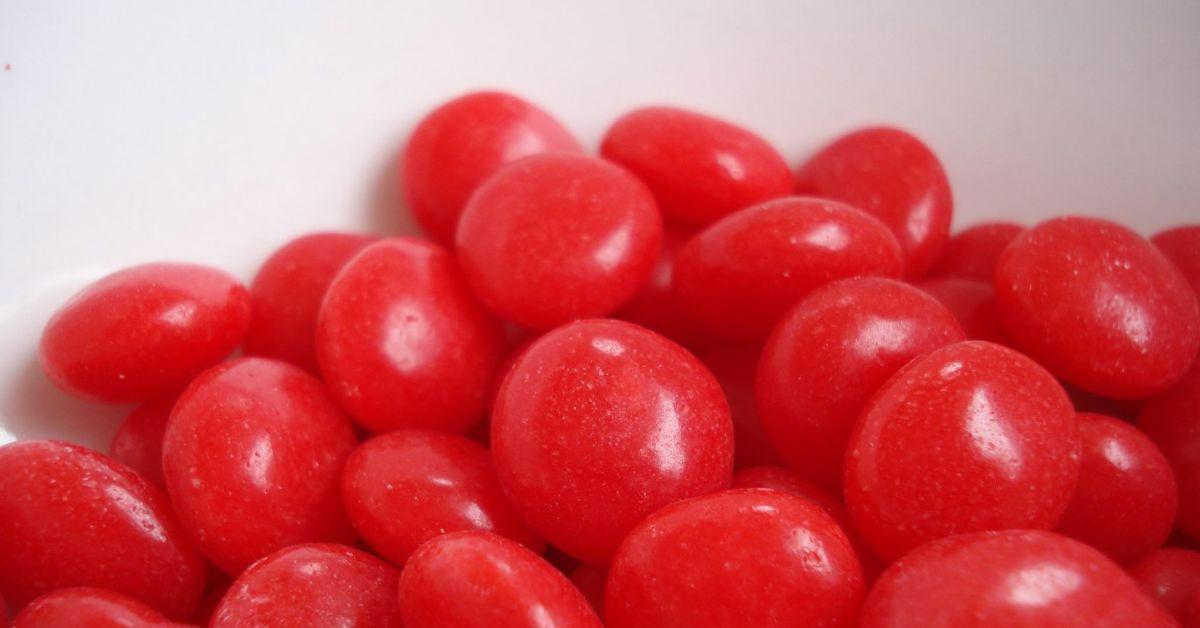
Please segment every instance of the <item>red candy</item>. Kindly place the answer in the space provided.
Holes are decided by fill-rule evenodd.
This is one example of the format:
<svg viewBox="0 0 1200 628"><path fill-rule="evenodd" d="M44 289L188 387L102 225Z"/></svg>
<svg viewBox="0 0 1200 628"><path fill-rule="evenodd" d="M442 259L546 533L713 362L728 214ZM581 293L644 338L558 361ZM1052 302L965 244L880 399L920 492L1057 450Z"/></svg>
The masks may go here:
<svg viewBox="0 0 1200 628"><path fill-rule="evenodd" d="M25 607L13 620L12 628L107 628L165 626L170 622L167 618L152 608L133 598L99 588L84 587L63 588L37 599ZM0 611L0 621L6 616Z"/></svg>
<svg viewBox="0 0 1200 628"><path fill-rule="evenodd" d="M464 274L482 301L500 317L533 329L549 329L574 319L608 315L634 295L648 278L661 249L662 225L653 197L643 184L622 169L594 157L561 153L529 157L505 167L478 189L462 214L456 236L457 252Z"/></svg>
<svg viewBox="0 0 1200 628"><path fill-rule="evenodd" d="M1190 284L1196 294L1200 296L1200 225L1186 225L1158 233L1149 240L1171 260Z"/></svg>
<svg viewBox="0 0 1200 628"><path fill-rule="evenodd" d="M859 626L863 628L946 628L962 626L981 628L1020 628L1122 626L1149 628L1174 626L1170 617L1139 591L1137 586L1119 567L1093 548L1051 532L1027 530L959 534L924 545L893 564L883 573L867 597Z"/></svg>
<svg viewBox="0 0 1200 628"><path fill-rule="evenodd" d="M642 179L653 192L665 217L685 224L706 225L742 208L789 194L792 186L791 173L785 161L770 144L746 129L706 115L672 107L648 107L625 114L612 125L603 139L600 151L604 157L628 169Z"/></svg>
<svg viewBox="0 0 1200 628"><path fill-rule="evenodd" d="M1001 327L996 311L994 293L991 284L973 280L950 277L923 281L917 285L945 306L959 322L967 338L974 340L982 340L1007 345L1013 344Z"/></svg>
<svg viewBox="0 0 1200 628"><path fill-rule="evenodd" d="M91 400L109 402L139 402L178 393L199 372L223 359L240 343L250 321L250 307L247 291L235 279L221 271L191 264L157 263L132 267L107 276L86 287L59 309L45 326L39 349L40 362L49 379L68 393Z"/></svg>
<svg viewBox="0 0 1200 628"><path fill-rule="evenodd" d="M735 468L763 465L781 464L782 460L767 438L755 407L755 377L760 351L755 348L739 346L722 346L707 352L699 357L718 380L729 404L734 427Z"/></svg>
<svg viewBox="0 0 1200 628"><path fill-rule="evenodd" d="M1128 562L1163 544L1173 528L1178 501L1174 477L1166 459L1150 439L1128 423L1099 414L1078 414L1082 448L1080 473L1070 504L1058 523L1057 530L1104 552L1118 562Z"/></svg>
<svg viewBox="0 0 1200 628"><path fill-rule="evenodd" d="M1024 227L1011 223L1001 222L979 224L960 232L949 239L929 275L940 277L952 277L980 281L990 284L993 280L996 264L1003 250L1018 236L1024 231Z"/></svg>
<svg viewBox="0 0 1200 628"><path fill-rule="evenodd" d="M728 487L733 459L732 427L728 407L717 382L698 360L676 345L658 335L626 322L588 319L563 326L539 338L520 357L500 389L492 420L492 450L502 487L525 520L548 541L586 562L606 564L621 540L639 521L668 503Z"/></svg>
<svg viewBox="0 0 1200 628"><path fill-rule="evenodd" d="M1200 361L1196 362L1185 377L1169 390L1149 400L1138 415L1137 426L1154 441L1171 465L1178 488L1179 502L1177 525L1180 530L1194 539L1200 539Z"/></svg>
<svg viewBox="0 0 1200 628"><path fill-rule="evenodd" d="M1023 233L1007 248L998 263L995 282L997 312L1006 331L1023 350L1061 378L1098 395L1120 399L1148 397L1166 389L1183 375L1200 350L1200 306L1182 274L1153 245L1125 227L1103 220L1065 216L1044 222Z"/></svg>
<svg viewBox="0 0 1200 628"><path fill-rule="evenodd" d="M882 223L857 209L832 201L810 198L784 198L739 211L706 228L683 247L677 260L672 284L687 308L710 333L729 340L751 341L764 339L779 318L798 300L822 285L838 279L863 275L900 276L903 264L899 245Z"/></svg>
<svg viewBox="0 0 1200 628"><path fill-rule="evenodd" d="M686 310L685 305L671 285L676 261L679 252L692 236L692 232L669 228L664 231L663 247L648 280L637 293L613 316L645 327L687 347L692 348L706 344L703 332Z"/></svg>
<svg viewBox="0 0 1200 628"><path fill-rule="evenodd" d="M369 246L348 263L329 287L318 321L316 347L324 379L343 408L359 423L374 433L409 428L426 428L465 433L483 416L486 391L505 346L500 325L474 300L458 272L453 256L439 246L409 238L392 238Z"/></svg>
<svg viewBox="0 0 1200 628"><path fill-rule="evenodd" d="M405 150L401 173L403 189L408 207L424 231L442 244L451 245L459 216L471 193L488 177L505 164L529 155L553 150L580 151L579 143L554 118L534 105L510 94L498 92L474 92L445 103L427 115L416 127Z"/></svg>
<svg viewBox="0 0 1200 628"><path fill-rule="evenodd" d="M162 468L162 443L167 421L175 401L174 397L147 402L133 410L121 424L110 445L109 452L111 456L139 473L160 488L166 488Z"/></svg>
<svg viewBox="0 0 1200 628"><path fill-rule="evenodd" d="M784 316L763 351L757 375L757 406L768 437L790 466L806 478L832 488L840 486L845 449L853 425L870 398L889 377L914 357L964 338L953 316L933 298L910 285L884 278L858 278L834 283L811 294Z"/></svg>
<svg viewBox="0 0 1200 628"><path fill-rule="evenodd" d="M585 564L581 564L570 573L569 578L572 583L584 596L602 622L604 619L604 600L608 571L607 567Z"/></svg>
<svg viewBox="0 0 1200 628"><path fill-rule="evenodd" d="M606 623L613 628L642 627L653 628L705 626L760 628L798 626L853 626L863 595L863 576L853 549L839 526L815 504L781 492L737 488L670 505L640 523L623 542L610 567L605 600Z"/></svg>
<svg viewBox="0 0 1200 628"><path fill-rule="evenodd" d="M488 450L479 444L456 435L423 431L399 431L376 437L359 446L350 456L343 471L342 492L347 512L356 530L380 555L401 566L419 545L438 535L458 530L483 530L502 534L540 553L546 546L519 518L501 491Z"/></svg>
<svg viewBox="0 0 1200 628"><path fill-rule="evenodd" d="M213 368L196 379L176 402L163 441L163 462L167 488L180 520L208 558L228 574L236 575L259 558L290 544L313 541L349 542L353 537L339 496L339 477L343 464L356 442L351 426L317 379L292 365L262 358L241 358Z"/></svg>
<svg viewBox="0 0 1200 628"><path fill-rule="evenodd" d="M53 441L24 441L0 447L0 593L16 610L38 596L63 588L81 586L98 587L131 596L173 618L185 618L196 608L205 584L205 563L185 536L164 493L113 459L81 447Z"/></svg>
<svg viewBox="0 0 1200 628"><path fill-rule="evenodd" d="M396 568L368 554L348 547L332 544L305 544L284 548L255 563L235 580L217 608L209 625L213 628L255 628L265 626L366 626L382 628L402 628L395 592L400 574Z"/></svg>
<svg viewBox="0 0 1200 628"><path fill-rule="evenodd" d="M859 208L879 218L892 230L904 252L905 276L912 279L923 276L939 258L948 239L953 206L949 184L937 156L918 139L898 129L877 127L860 130L843 136L824 148L802 165L797 174L795 191L799 194L819 196L837 200Z"/></svg>
<svg viewBox="0 0 1200 628"><path fill-rule="evenodd" d="M821 487L808 481L792 470L776 466L756 466L742 469L734 473L731 488L755 488L775 490L802 498L818 506L830 516L845 531L851 528L849 516L844 505L836 498Z"/></svg>
<svg viewBox="0 0 1200 628"><path fill-rule="evenodd" d="M600 622L580 592L560 573L539 557L517 543L487 532L467 531L442 535L425 544L411 557L400 578L399 591L400 610L405 628L493 628L499 626L552 626L556 628L600 628Z"/></svg>
<svg viewBox="0 0 1200 628"><path fill-rule="evenodd" d="M882 557L894 559L922 543L960 532L1013 528L1052 528L1067 507L1079 470L1080 442L1075 414L1065 393L1049 373L1021 354L998 345L976 340L949 345L912 361L884 384L864 410L849 441L844 480L846 503L859 531Z"/></svg>
<svg viewBox="0 0 1200 628"><path fill-rule="evenodd" d="M377 239L372 236L338 233L315 233L292 240L271 255L259 270L250 287L252 318L244 343L245 353L290 362L315 374L320 374L314 345L317 317L324 295L337 272L357 253Z"/></svg>
<svg viewBox="0 0 1200 628"><path fill-rule="evenodd" d="M1186 622L1191 598L1200 591L1200 553L1182 548L1162 548L1149 553L1129 568L1129 573L1145 592L1169 612L1182 622Z"/></svg>

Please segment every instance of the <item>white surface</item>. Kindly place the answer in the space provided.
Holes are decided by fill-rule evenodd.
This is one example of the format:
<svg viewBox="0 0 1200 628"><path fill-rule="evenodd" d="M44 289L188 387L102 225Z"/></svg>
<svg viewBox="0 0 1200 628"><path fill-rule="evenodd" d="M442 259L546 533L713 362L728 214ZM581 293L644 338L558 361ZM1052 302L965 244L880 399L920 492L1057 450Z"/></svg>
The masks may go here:
<svg viewBox="0 0 1200 628"><path fill-rule="evenodd" d="M0 69L0 137L0 411L9 431L23 438L53 435L102 444L122 408L93 408L52 391L31 360L42 321L59 302L89 279L126 264L159 258L217 263L247 278L271 248L297 233L318 228L401 230L403 222L390 194L392 164L410 126L431 106L463 91L488 86L513 90L545 106L593 145L608 122L629 107L657 101L685 105L742 122L772 140L793 163L834 134L868 122L888 122L910 127L937 149L950 174L957 201L956 227L999 215L1027 222L1068 210L1122 219L1147 232L1200 215L1200 1L867 1L819 3L779 1L413 2L73 2L0 0Z"/></svg>

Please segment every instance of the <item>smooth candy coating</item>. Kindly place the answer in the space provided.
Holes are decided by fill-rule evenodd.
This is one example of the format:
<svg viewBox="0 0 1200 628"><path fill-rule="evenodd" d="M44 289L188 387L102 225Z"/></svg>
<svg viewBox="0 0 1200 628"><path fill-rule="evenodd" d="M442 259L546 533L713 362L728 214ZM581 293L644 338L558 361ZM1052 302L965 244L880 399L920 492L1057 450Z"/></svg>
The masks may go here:
<svg viewBox="0 0 1200 628"><path fill-rule="evenodd" d="M1043 222L1020 235L1003 253L996 269L995 292L997 311L1004 329L1028 355L1068 382L1102 396L1123 399L1146 398L1164 390L1183 375L1200 349L1200 305L1183 276L1158 249L1129 229L1110 221L1077 217L1062 217Z"/></svg>
<svg viewBox="0 0 1200 628"><path fill-rule="evenodd" d="M940 302L955 316L968 339L989 341L1007 346L1013 344L1001 326L996 312L994 294L990 279L987 283L973 280L949 277L922 281L917 286Z"/></svg>
<svg viewBox="0 0 1200 628"><path fill-rule="evenodd" d="M863 576L854 551L841 529L822 509L808 501L777 491L737 488L669 505L639 524L623 542L609 569L605 605L607 625L613 628L715 626L757 628L797 626L853 626L863 595Z"/></svg>
<svg viewBox="0 0 1200 628"><path fill-rule="evenodd" d="M505 346L501 327L471 295L458 270L453 256L439 246L409 238L392 238L369 246L348 263L330 285L318 321L316 347L324 379L343 408L361 425L374 432L420 428L466 433L483 416L486 391Z"/></svg>
<svg viewBox="0 0 1200 628"><path fill-rule="evenodd" d="M162 626L170 622L167 618L149 606L131 597L103 589L88 587L72 587L58 590L41 597L27 605L13 620L12 628L94 628L121 627L140 628L152 626ZM6 618L0 611L0 621Z"/></svg>
<svg viewBox="0 0 1200 628"><path fill-rule="evenodd" d="M1117 565L1096 550L1074 540L1050 532L1030 530L1009 530L956 535L926 544L897 561L884 572L867 597L859 625L863 628L948 628L967 626L979 628L1092 628L1098 626L1168 627L1175 625L1168 614L1157 607Z"/></svg>
<svg viewBox="0 0 1200 628"><path fill-rule="evenodd" d="M629 323L611 320L585 320L566 325L539 338L521 356L500 389L492 420L492 450L501 485L525 521L548 541L586 562L606 564L627 532L641 520L668 503L728 487L733 461L733 431L728 407L718 383L697 359L667 339Z"/></svg>
<svg viewBox="0 0 1200 628"><path fill-rule="evenodd" d="M400 573L395 567L362 551L335 544L304 544L284 548L255 563L236 579L214 613L210 628L255 628L265 626L357 626L385 628L402 628L395 592Z"/></svg>
<svg viewBox="0 0 1200 628"><path fill-rule="evenodd" d="M165 495L142 477L108 457L82 447L54 441L22 441L0 447L0 592L16 610L38 596L67 587L100 587L138 599L172 618L188 617L197 604L204 589L206 564L186 537Z"/></svg>
<svg viewBox="0 0 1200 628"><path fill-rule="evenodd" d="M292 240L276 251L263 263L250 286L252 312L251 323L244 342L246 354L271 358L292 363L314 374L320 374L314 343L318 313L327 289L337 273L354 255L377 239L372 236L343 233L313 233Z"/></svg>
<svg viewBox="0 0 1200 628"><path fill-rule="evenodd" d="M399 605L405 628L492 628L497 626L530 627L553 626L557 628L599 628L601 624L583 596L561 573L523 546L494 534L477 531L464 531L439 536L423 545L410 559L401 576L399 586Z"/></svg>
<svg viewBox="0 0 1200 628"><path fill-rule="evenodd" d="M459 216L475 189L504 165L530 155L551 151L582 151L580 145L562 125L545 111L517 96L501 92L487 91L466 94L443 104L428 114L417 125L405 148L401 176L406 204L423 230L442 245L452 245Z"/></svg>
<svg viewBox="0 0 1200 628"><path fill-rule="evenodd" d="M572 583L584 596L601 621L604 621L604 601L608 571L606 567L587 564L581 564L570 573L569 578Z"/></svg>
<svg viewBox="0 0 1200 628"><path fill-rule="evenodd" d="M165 482L162 469L162 443L167 421L175 401L175 397L147 402L134 409L124 420L110 443L109 454L116 459L142 475L160 488L165 489Z"/></svg>
<svg viewBox="0 0 1200 628"><path fill-rule="evenodd" d="M1184 612L1182 622L1183 628L1200 628L1200 590L1197 590L1191 597Z"/></svg>
<svg viewBox="0 0 1200 628"><path fill-rule="evenodd" d="M790 194L792 185L791 174L787 163L768 142L744 128L707 115L672 107L646 107L623 115L606 132L600 148L601 155L633 172L651 189L665 217L669 220L695 225L706 225L742 208Z"/></svg>
<svg viewBox="0 0 1200 628"><path fill-rule="evenodd" d="M343 462L357 443L351 425L317 379L291 364L260 358L241 358L210 369L195 380L177 401L164 435L163 464L167 487L181 522L206 556L226 573L235 576L256 560L290 544L318 541L349 542L354 538L341 503L339 483Z"/></svg>
<svg viewBox="0 0 1200 628"><path fill-rule="evenodd" d="M900 276L903 265L899 245L884 225L866 213L838 202L812 198L785 198L739 211L702 230L680 250L672 282L687 309L710 334L732 341L755 341L764 339L781 316L800 299L817 288L835 280L863 275Z"/></svg>
<svg viewBox="0 0 1200 628"><path fill-rule="evenodd" d="M662 223L653 198L645 186L629 173L598 158L568 153L529 156L500 170L477 190L464 210L456 234L457 253L466 278L483 303L502 318L533 329L549 329L575 319L608 315L629 299L644 285L658 257L662 240Z"/></svg>
<svg viewBox="0 0 1200 628"><path fill-rule="evenodd" d="M1178 489L1179 501L1177 525L1180 530L1194 539L1200 539L1200 359L1185 377L1170 389L1146 402L1138 416L1137 426L1154 441L1172 467Z"/></svg>
<svg viewBox="0 0 1200 628"><path fill-rule="evenodd" d="M144 401L177 393L199 372L223 359L240 343L249 325L250 308L247 290L231 276L219 270L191 264L155 263L131 267L104 277L77 293L52 316L42 334L38 357L48 378L64 391L89 400L119 403Z"/></svg>
<svg viewBox="0 0 1200 628"><path fill-rule="evenodd" d="M756 402L767 436L789 465L806 478L831 488L840 487L847 440L864 406L887 379L916 356L964 339L963 333L951 313L936 300L913 286L886 278L858 278L833 283L812 293L784 316L764 348L757 375Z"/></svg>
<svg viewBox="0 0 1200 628"><path fill-rule="evenodd" d="M1200 552L1179 548L1162 548L1147 554L1129 568L1129 573L1144 591L1170 613L1182 622L1186 621L1190 599L1195 594L1200 592Z"/></svg>
<svg viewBox="0 0 1200 628"><path fill-rule="evenodd" d="M991 285L994 275L996 264L1003 250L1019 235L1024 231L1024 227L1016 224L1004 222L993 222L976 225L956 234L948 240L938 260L929 274L935 277L953 277L980 281Z"/></svg>
<svg viewBox="0 0 1200 628"><path fill-rule="evenodd" d="M1001 346L977 340L952 344L915 359L884 384L864 410L851 436L845 466L844 487L847 506L858 529L881 557L892 559L923 543L952 534L993 529L1053 527L1067 506L1079 472L1080 442L1075 414L1065 393L1051 375L1027 357Z"/></svg>
<svg viewBox="0 0 1200 628"><path fill-rule="evenodd" d="M1200 297L1200 225L1186 225L1161 232L1152 237L1150 241L1169 258L1181 272L1192 287L1195 293Z"/></svg>
<svg viewBox="0 0 1200 628"><path fill-rule="evenodd" d="M680 344L693 349L706 345L706 336L686 310L685 305L671 284L678 253L695 233L675 228L667 228L664 233L662 250L652 270L649 278L638 292L621 307L614 317L634 323L661 334Z"/></svg>
<svg viewBox="0 0 1200 628"><path fill-rule="evenodd" d="M953 203L948 180L936 155L916 137L898 129L875 127L852 132L837 139L808 160L797 172L795 192L802 195L813 195L840 201L861 209L883 221L893 232L904 252L905 278L913 279L925 275L940 256L948 239L953 209Z"/></svg>
<svg viewBox="0 0 1200 628"><path fill-rule="evenodd" d="M1150 439L1128 423L1104 415L1082 413L1078 415L1081 449L1080 473L1071 501L1058 524L1056 530L1102 551L1118 562L1128 562L1163 544L1173 528L1178 502L1175 480L1167 460Z"/></svg>
<svg viewBox="0 0 1200 628"><path fill-rule="evenodd" d="M759 359L760 350L754 347L727 345L711 350L699 356L701 360L719 382L729 404L733 422L735 454L735 468L782 464L782 459L766 436L755 406L755 375Z"/></svg>
<svg viewBox="0 0 1200 628"><path fill-rule="evenodd" d="M520 519L503 494L486 448L461 436L427 431L398 431L376 437L360 445L348 459L342 475L342 494L349 517L356 530L377 553L401 566L419 545L438 535L459 530L485 530L509 537L540 553L546 546Z"/></svg>

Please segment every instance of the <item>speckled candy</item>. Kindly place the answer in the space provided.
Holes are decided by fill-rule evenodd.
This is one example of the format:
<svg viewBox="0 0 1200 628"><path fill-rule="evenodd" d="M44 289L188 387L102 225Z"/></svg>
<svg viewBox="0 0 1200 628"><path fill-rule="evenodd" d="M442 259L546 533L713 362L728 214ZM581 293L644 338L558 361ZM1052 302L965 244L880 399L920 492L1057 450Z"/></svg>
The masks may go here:
<svg viewBox="0 0 1200 628"><path fill-rule="evenodd" d="M165 489L165 482L162 469L162 443L167 421L176 399L172 397L144 403L135 409L124 419L110 443L109 452L111 456L139 473L159 487Z"/></svg>
<svg viewBox="0 0 1200 628"><path fill-rule="evenodd" d="M145 628L168 625L170 620L152 608L133 598L103 589L87 587L63 588L39 598L28 605L15 617L12 624L13 628ZM7 617L0 612L0 625L7 625L3 620Z"/></svg>

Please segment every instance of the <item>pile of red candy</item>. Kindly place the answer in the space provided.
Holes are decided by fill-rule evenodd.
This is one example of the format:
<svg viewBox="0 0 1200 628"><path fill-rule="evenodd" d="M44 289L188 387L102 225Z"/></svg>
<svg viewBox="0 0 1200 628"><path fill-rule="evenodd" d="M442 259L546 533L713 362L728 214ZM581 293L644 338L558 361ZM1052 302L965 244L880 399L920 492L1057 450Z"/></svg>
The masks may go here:
<svg viewBox="0 0 1200 628"><path fill-rule="evenodd" d="M23 441L0 448L0 592L20 627L93 625L529 627L1020 626L1200 626L1200 225L1181 226L1148 240L1114 222L1067 215L1034 226L984 223L950 237L952 196L939 159L921 141L900 130L874 127L838 137L792 172L774 147L742 127L685 110L652 106L618 118L593 157L550 115L512 95L475 92L444 104L419 122L398 173L408 205L429 239L320 233L294 239L267 259L248 289L222 270L184 263L152 263L121 270L83 289L48 321L39 348L45 374L64 392L101 403L137 403L106 454L56 441Z"/></svg>

